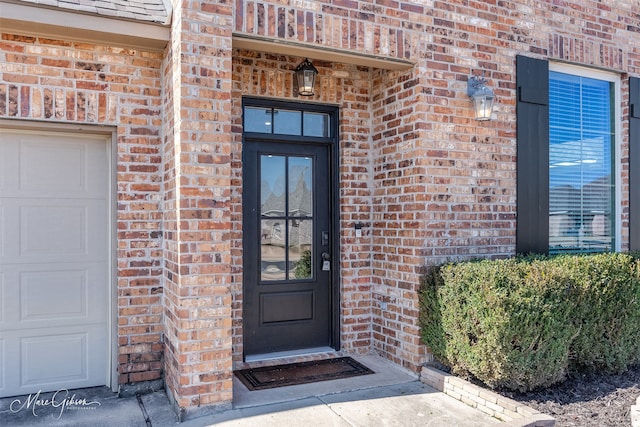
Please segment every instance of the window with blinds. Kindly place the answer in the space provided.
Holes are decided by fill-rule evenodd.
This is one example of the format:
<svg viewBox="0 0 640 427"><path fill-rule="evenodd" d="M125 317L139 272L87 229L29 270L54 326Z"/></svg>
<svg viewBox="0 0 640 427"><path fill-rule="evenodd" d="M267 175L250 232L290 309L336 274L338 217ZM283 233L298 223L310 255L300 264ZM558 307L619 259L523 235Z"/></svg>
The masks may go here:
<svg viewBox="0 0 640 427"><path fill-rule="evenodd" d="M614 250L614 185L614 169L613 164L615 136L613 101L614 84L608 81L551 71L549 77L549 253L576 252L595 252Z"/></svg>

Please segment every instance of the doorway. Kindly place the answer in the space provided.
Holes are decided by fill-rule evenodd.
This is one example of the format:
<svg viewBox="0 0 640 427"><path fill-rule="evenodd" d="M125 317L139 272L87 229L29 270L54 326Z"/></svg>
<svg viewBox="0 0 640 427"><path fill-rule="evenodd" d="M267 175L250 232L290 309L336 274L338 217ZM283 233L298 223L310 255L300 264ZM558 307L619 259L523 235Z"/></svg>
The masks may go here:
<svg viewBox="0 0 640 427"><path fill-rule="evenodd" d="M336 108L251 99L244 99L243 130L243 308L244 358L277 353L296 352L327 347L337 349L339 345L338 324L338 255L336 208Z"/></svg>

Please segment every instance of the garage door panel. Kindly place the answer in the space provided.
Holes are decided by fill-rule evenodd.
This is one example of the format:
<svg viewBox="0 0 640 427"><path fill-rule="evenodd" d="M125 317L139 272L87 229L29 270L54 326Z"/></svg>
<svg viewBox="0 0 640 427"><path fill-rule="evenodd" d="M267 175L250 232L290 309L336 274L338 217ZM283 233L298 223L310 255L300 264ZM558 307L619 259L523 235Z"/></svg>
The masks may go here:
<svg viewBox="0 0 640 427"><path fill-rule="evenodd" d="M77 322L90 323L104 323L107 319L107 304L106 281L107 273L101 263L96 263L84 269L65 269L59 265L55 268L20 273L20 313L19 322L21 322L20 328L34 328L53 325L63 327L77 324Z"/></svg>
<svg viewBox="0 0 640 427"><path fill-rule="evenodd" d="M0 173L0 180L8 197L28 197L37 196L42 198L75 197L104 197L108 182L107 146L104 136L72 135L57 136L50 134L27 134L20 132L3 132L2 138L4 143L4 171Z"/></svg>
<svg viewBox="0 0 640 427"><path fill-rule="evenodd" d="M75 261L105 261L106 255L105 248L107 244L108 214L106 200L85 200L63 199L59 200L9 199L4 202L2 218L0 220L7 231L6 237L3 241L0 263L66 262L71 258Z"/></svg>
<svg viewBox="0 0 640 427"><path fill-rule="evenodd" d="M78 256L87 255L87 225L88 209L83 206L71 206L62 204L58 206L40 205L21 206L20 211L21 223L20 256L53 255L63 253Z"/></svg>
<svg viewBox="0 0 640 427"><path fill-rule="evenodd" d="M9 146L7 143L1 143L5 141L0 141L0 195L6 192L8 188L7 181L11 175L9 165L15 157L10 157L9 152L8 154Z"/></svg>
<svg viewBox="0 0 640 427"><path fill-rule="evenodd" d="M104 385L107 371L107 356L105 351L96 352L95 349L103 348L106 338L103 324L91 325L84 324L64 328L65 333L60 333L60 328L45 328L29 330L5 331L3 339L3 358L0 364L4 364L5 368L0 381L5 388L0 390L0 396L9 396L42 391L50 391L66 388L80 388Z"/></svg>
<svg viewBox="0 0 640 427"><path fill-rule="evenodd" d="M21 342L22 360L21 386L41 386L48 383L56 383L70 381L86 381L88 377L87 367L88 351L88 337L87 333L44 336L37 336L22 338ZM56 369L48 368L52 364Z"/></svg>
<svg viewBox="0 0 640 427"><path fill-rule="evenodd" d="M5 377L6 369L7 355L5 352L5 348L6 348L4 339L0 338L0 396L4 395L6 391L6 382Z"/></svg>
<svg viewBox="0 0 640 427"><path fill-rule="evenodd" d="M86 145L77 143L56 141L54 144L51 138L39 137L21 137L19 150L20 170L19 191L24 192L35 191L47 193L86 193L87 189L86 175L87 167L87 160Z"/></svg>
<svg viewBox="0 0 640 427"><path fill-rule="evenodd" d="M37 320L41 321L56 320L72 320L87 319L88 315L87 305L88 285L87 280L88 272L84 270L67 270L65 271L45 272L41 271L35 272L26 272L21 274L20 289L21 321Z"/></svg>
<svg viewBox="0 0 640 427"><path fill-rule="evenodd" d="M3 318L2 331L35 329L49 327L65 328L79 324L105 323L108 319L107 300L107 281L108 273L103 262L90 263L19 264L3 266L4 286L4 299L14 303L6 304L2 313Z"/></svg>
<svg viewBox="0 0 640 427"><path fill-rule="evenodd" d="M7 333L2 333L2 358L0 362L2 366L2 378L0 379L0 383L2 383L2 388L0 388L0 397L11 395L20 394L13 391L18 389L20 378L20 371L21 367L20 360L20 356L19 339Z"/></svg>
<svg viewBox="0 0 640 427"><path fill-rule="evenodd" d="M0 197L0 261L5 255L5 250L7 235L6 237L5 214L5 206L1 203L2 199ZM2 194L2 190L0 188L0 194Z"/></svg>
<svg viewBox="0 0 640 427"><path fill-rule="evenodd" d="M4 271L0 271L0 332L5 328L4 322L5 324L5 317L6 310L4 306L6 305L5 301L7 301L7 293L5 289L6 275Z"/></svg>

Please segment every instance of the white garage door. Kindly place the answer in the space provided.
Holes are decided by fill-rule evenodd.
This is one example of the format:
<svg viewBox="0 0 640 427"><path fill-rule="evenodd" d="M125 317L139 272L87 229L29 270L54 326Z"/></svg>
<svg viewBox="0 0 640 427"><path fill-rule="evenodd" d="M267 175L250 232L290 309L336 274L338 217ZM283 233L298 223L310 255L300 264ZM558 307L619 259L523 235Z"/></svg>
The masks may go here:
<svg viewBox="0 0 640 427"><path fill-rule="evenodd" d="M108 303L108 245L109 215L108 196L109 180L108 145L105 137L81 135L11 131L4 129L0 131L0 397L46 391L102 385L107 383Z"/></svg>

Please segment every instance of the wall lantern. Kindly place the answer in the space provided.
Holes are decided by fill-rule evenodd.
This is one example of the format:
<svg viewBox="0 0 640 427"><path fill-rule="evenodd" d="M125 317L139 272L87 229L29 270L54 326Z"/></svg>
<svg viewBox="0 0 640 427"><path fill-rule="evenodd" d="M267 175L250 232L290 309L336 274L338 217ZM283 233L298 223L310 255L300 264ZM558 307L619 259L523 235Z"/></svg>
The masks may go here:
<svg viewBox="0 0 640 427"><path fill-rule="evenodd" d="M494 102L495 96L494 92L486 86L486 80L484 77L474 76L470 76L468 80L467 93L472 99L476 121L486 121L491 119L492 110Z"/></svg>
<svg viewBox="0 0 640 427"><path fill-rule="evenodd" d="M318 71L311 62L307 59L306 59L296 67L295 73L298 85L298 91L299 95L306 96L314 96L314 90L315 82Z"/></svg>

